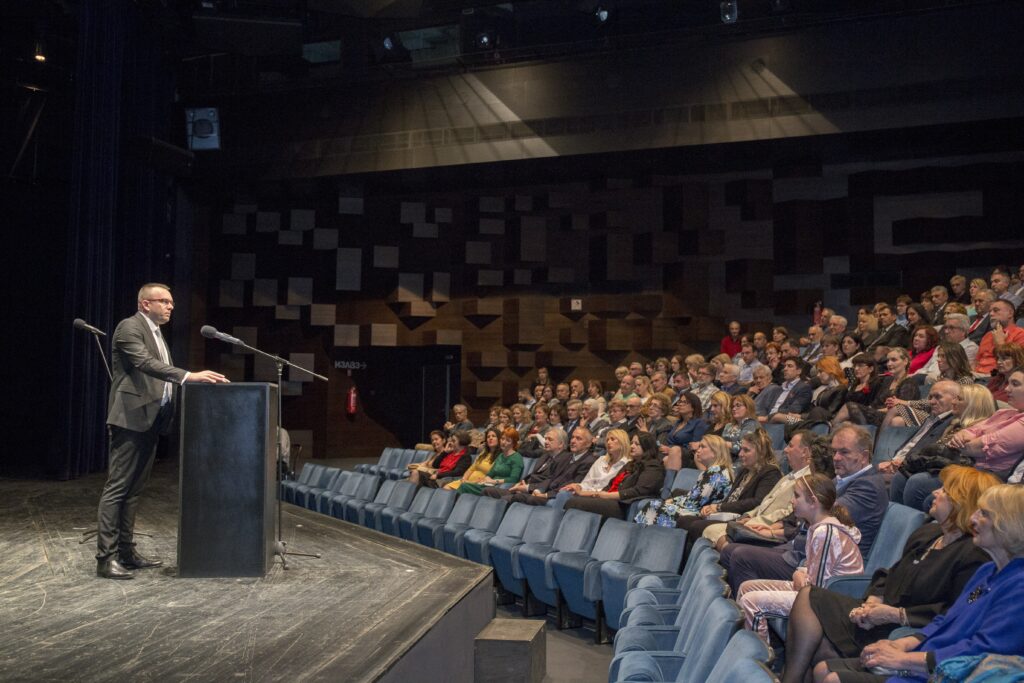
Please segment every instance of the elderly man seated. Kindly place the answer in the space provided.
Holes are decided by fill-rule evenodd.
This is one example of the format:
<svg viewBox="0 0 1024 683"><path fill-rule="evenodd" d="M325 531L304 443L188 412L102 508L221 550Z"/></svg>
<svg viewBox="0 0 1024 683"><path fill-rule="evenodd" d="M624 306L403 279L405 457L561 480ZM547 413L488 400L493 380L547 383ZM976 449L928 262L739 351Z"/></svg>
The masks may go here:
<svg viewBox="0 0 1024 683"><path fill-rule="evenodd" d="M581 426L576 429L566 450L566 433L560 428L550 429L545 437L545 453L539 460L533 473L508 489L489 487L483 489L483 495L531 505L545 505L550 498L554 498L560 488L568 484L581 481L586 475L596 459L591 447L593 438L588 429Z"/></svg>

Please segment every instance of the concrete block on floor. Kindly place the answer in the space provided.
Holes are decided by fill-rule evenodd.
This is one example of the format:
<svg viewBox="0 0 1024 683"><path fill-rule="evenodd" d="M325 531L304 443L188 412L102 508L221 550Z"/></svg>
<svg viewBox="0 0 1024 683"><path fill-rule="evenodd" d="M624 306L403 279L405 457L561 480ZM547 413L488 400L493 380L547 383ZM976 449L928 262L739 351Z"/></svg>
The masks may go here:
<svg viewBox="0 0 1024 683"><path fill-rule="evenodd" d="M541 683L546 673L546 645L545 622L541 620L503 619L493 619L476 637L474 671L476 683Z"/></svg>

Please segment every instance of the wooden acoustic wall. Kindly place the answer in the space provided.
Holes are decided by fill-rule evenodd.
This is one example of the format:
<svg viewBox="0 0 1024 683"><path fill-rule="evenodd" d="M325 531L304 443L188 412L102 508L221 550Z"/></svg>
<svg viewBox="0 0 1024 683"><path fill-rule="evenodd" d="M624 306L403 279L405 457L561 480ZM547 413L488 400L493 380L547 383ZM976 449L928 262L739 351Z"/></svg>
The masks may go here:
<svg viewBox="0 0 1024 683"><path fill-rule="evenodd" d="M344 360L357 348L461 347L461 399L470 405L474 422L481 423L490 404L510 404L538 365L547 365L555 378L594 377L611 383L615 366L634 359L716 348L727 318L740 318L749 330L776 322L805 327L809 308L820 298L850 315L850 307L947 281L952 272L983 273L996 261L1019 262L1024 255L1018 225L1023 162L1017 152L1009 155L838 165L808 163L725 174L610 177L597 166L588 175L542 186L493 184L501 167L481 171L479 186L439 178L433 192L402 193L370 180L323 180L313 185L226 194L200 214L209 217L201 259L210 272L204 321L271 352L285 353L331 378L327 386L290 372L285 378L285 426L318 457L373 456L397 438L382 426L387 394L412 391L412 378L397 377L389 386L358 387L386 398L374 410L346 417L343 404L351 381L361 381L358 367L350 380ZM273 380L274 364L208 342L205 361L236 379Z"/></svg>

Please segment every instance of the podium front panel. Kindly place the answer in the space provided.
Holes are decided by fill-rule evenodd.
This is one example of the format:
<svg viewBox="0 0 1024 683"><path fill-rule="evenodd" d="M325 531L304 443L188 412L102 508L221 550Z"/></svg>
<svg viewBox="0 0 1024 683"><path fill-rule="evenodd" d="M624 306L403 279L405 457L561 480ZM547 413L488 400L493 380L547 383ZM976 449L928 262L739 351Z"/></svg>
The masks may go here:
<svg viewBox="0 0 1024 683"><path fill-rule="evenodd" d="M184 384L182 395L179 535L178 540L178 572L181 577L233 577L265 575L272 563L275 536L277 385L264 383L196 384Z"/></svg>

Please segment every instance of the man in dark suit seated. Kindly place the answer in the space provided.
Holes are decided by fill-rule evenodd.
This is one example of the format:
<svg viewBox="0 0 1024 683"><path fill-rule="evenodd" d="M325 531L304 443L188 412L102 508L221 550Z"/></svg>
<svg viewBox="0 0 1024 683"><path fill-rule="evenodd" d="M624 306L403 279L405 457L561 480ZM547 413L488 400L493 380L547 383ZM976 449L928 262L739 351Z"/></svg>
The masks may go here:
<svg viewBox="0 0 1024 683"><path fill-rule="evenodd" d="M975 318L968 330L968 338L976 344L980 344L981 340L991 329L991 320L989 314L991 305L996 299L995 293L989 289L980 289L975 292L972 302L976 312Z"/></svg>
<svg viewBox="0 0 1024 683"><path fill-rule="evenodd" d="M812 401L813 390L809 382L803 379L807 365L799 358L787 358L783 363L783 382L781 386L781 391L769 411L767 416L758 416L758 420L762 423L785 423L789 421L791 415L806 413L810 408Z"/></svg>
<svg viewBox="0 0 1024 683"><path fill-rule="evenodd" d="M209 370L189 372L172 366L169 349L158 328L170 320L175 305L168 286L150 282L140 289L137 298L137 313L121 321L114 331L112 343L112 381L108 403L109 460L108 475L98 506L97 548L97 576L119 580L133 578L132 570L160 566L162 562L143 557L135 549L133 533L139 498L151 471L159 435L167 433L173 420L178 385L187 382L215 383L229 381L223 375Z"/></svg>
<svg viewBox="0 0 1024 683"><path fill-rule="evenodd" d="M879 326L878 336L868 345L867 350L872 350L877 346L898 347L907 348L909 345L911 332L897 323L895 314L887 304L877 307L877 315Z"/></svg>
<svg viewBox="0 0 1024 683"><path fill-rule="evenodd" d="M860 426L847 424L838 428L832 435L831 446L836 473L837 503L846 507L862 534L859 546L863 556L867 556L876 537L889 502L883 477L871 464L872 435ZM765 547L740 543L730 543L723 550L719 561L727 568L729 582L735 593L743 581L754 579L774 579L789 580L793 572L805 559L804 548L806 537L801 531L790 541L780 546Z"/></svg>
<svg viewBox="0 0 1024 683"><path fill-rule="evenodd" d="M900 467L910 455L921 452L926 447L938 441L946 431L953 419L953 408L960 397L960 384L947 380L940 380L931 387L928 398L930 406L930 415L924 420L919 428L894 455L892 460L880 463L877 469L884 474L893 476L890 491L890 499L894 502L902 503L919 508L922 501L904 501L904 488L908 479L900 471Z"/></svg>
<svg viewBox="0 0 1024 683"><path fill-rule="evenodd" d="M580 426L574 431L569 450L566 450L566 434L561 428L550 429L545 436L545 452L533 473L510 488L488 487L482 490L483 495L531 505L545 505L550 498L554 498L560 488L570 483L579 482L584 478L596 459L591 447L593 438L586 426Z"/></svg>

